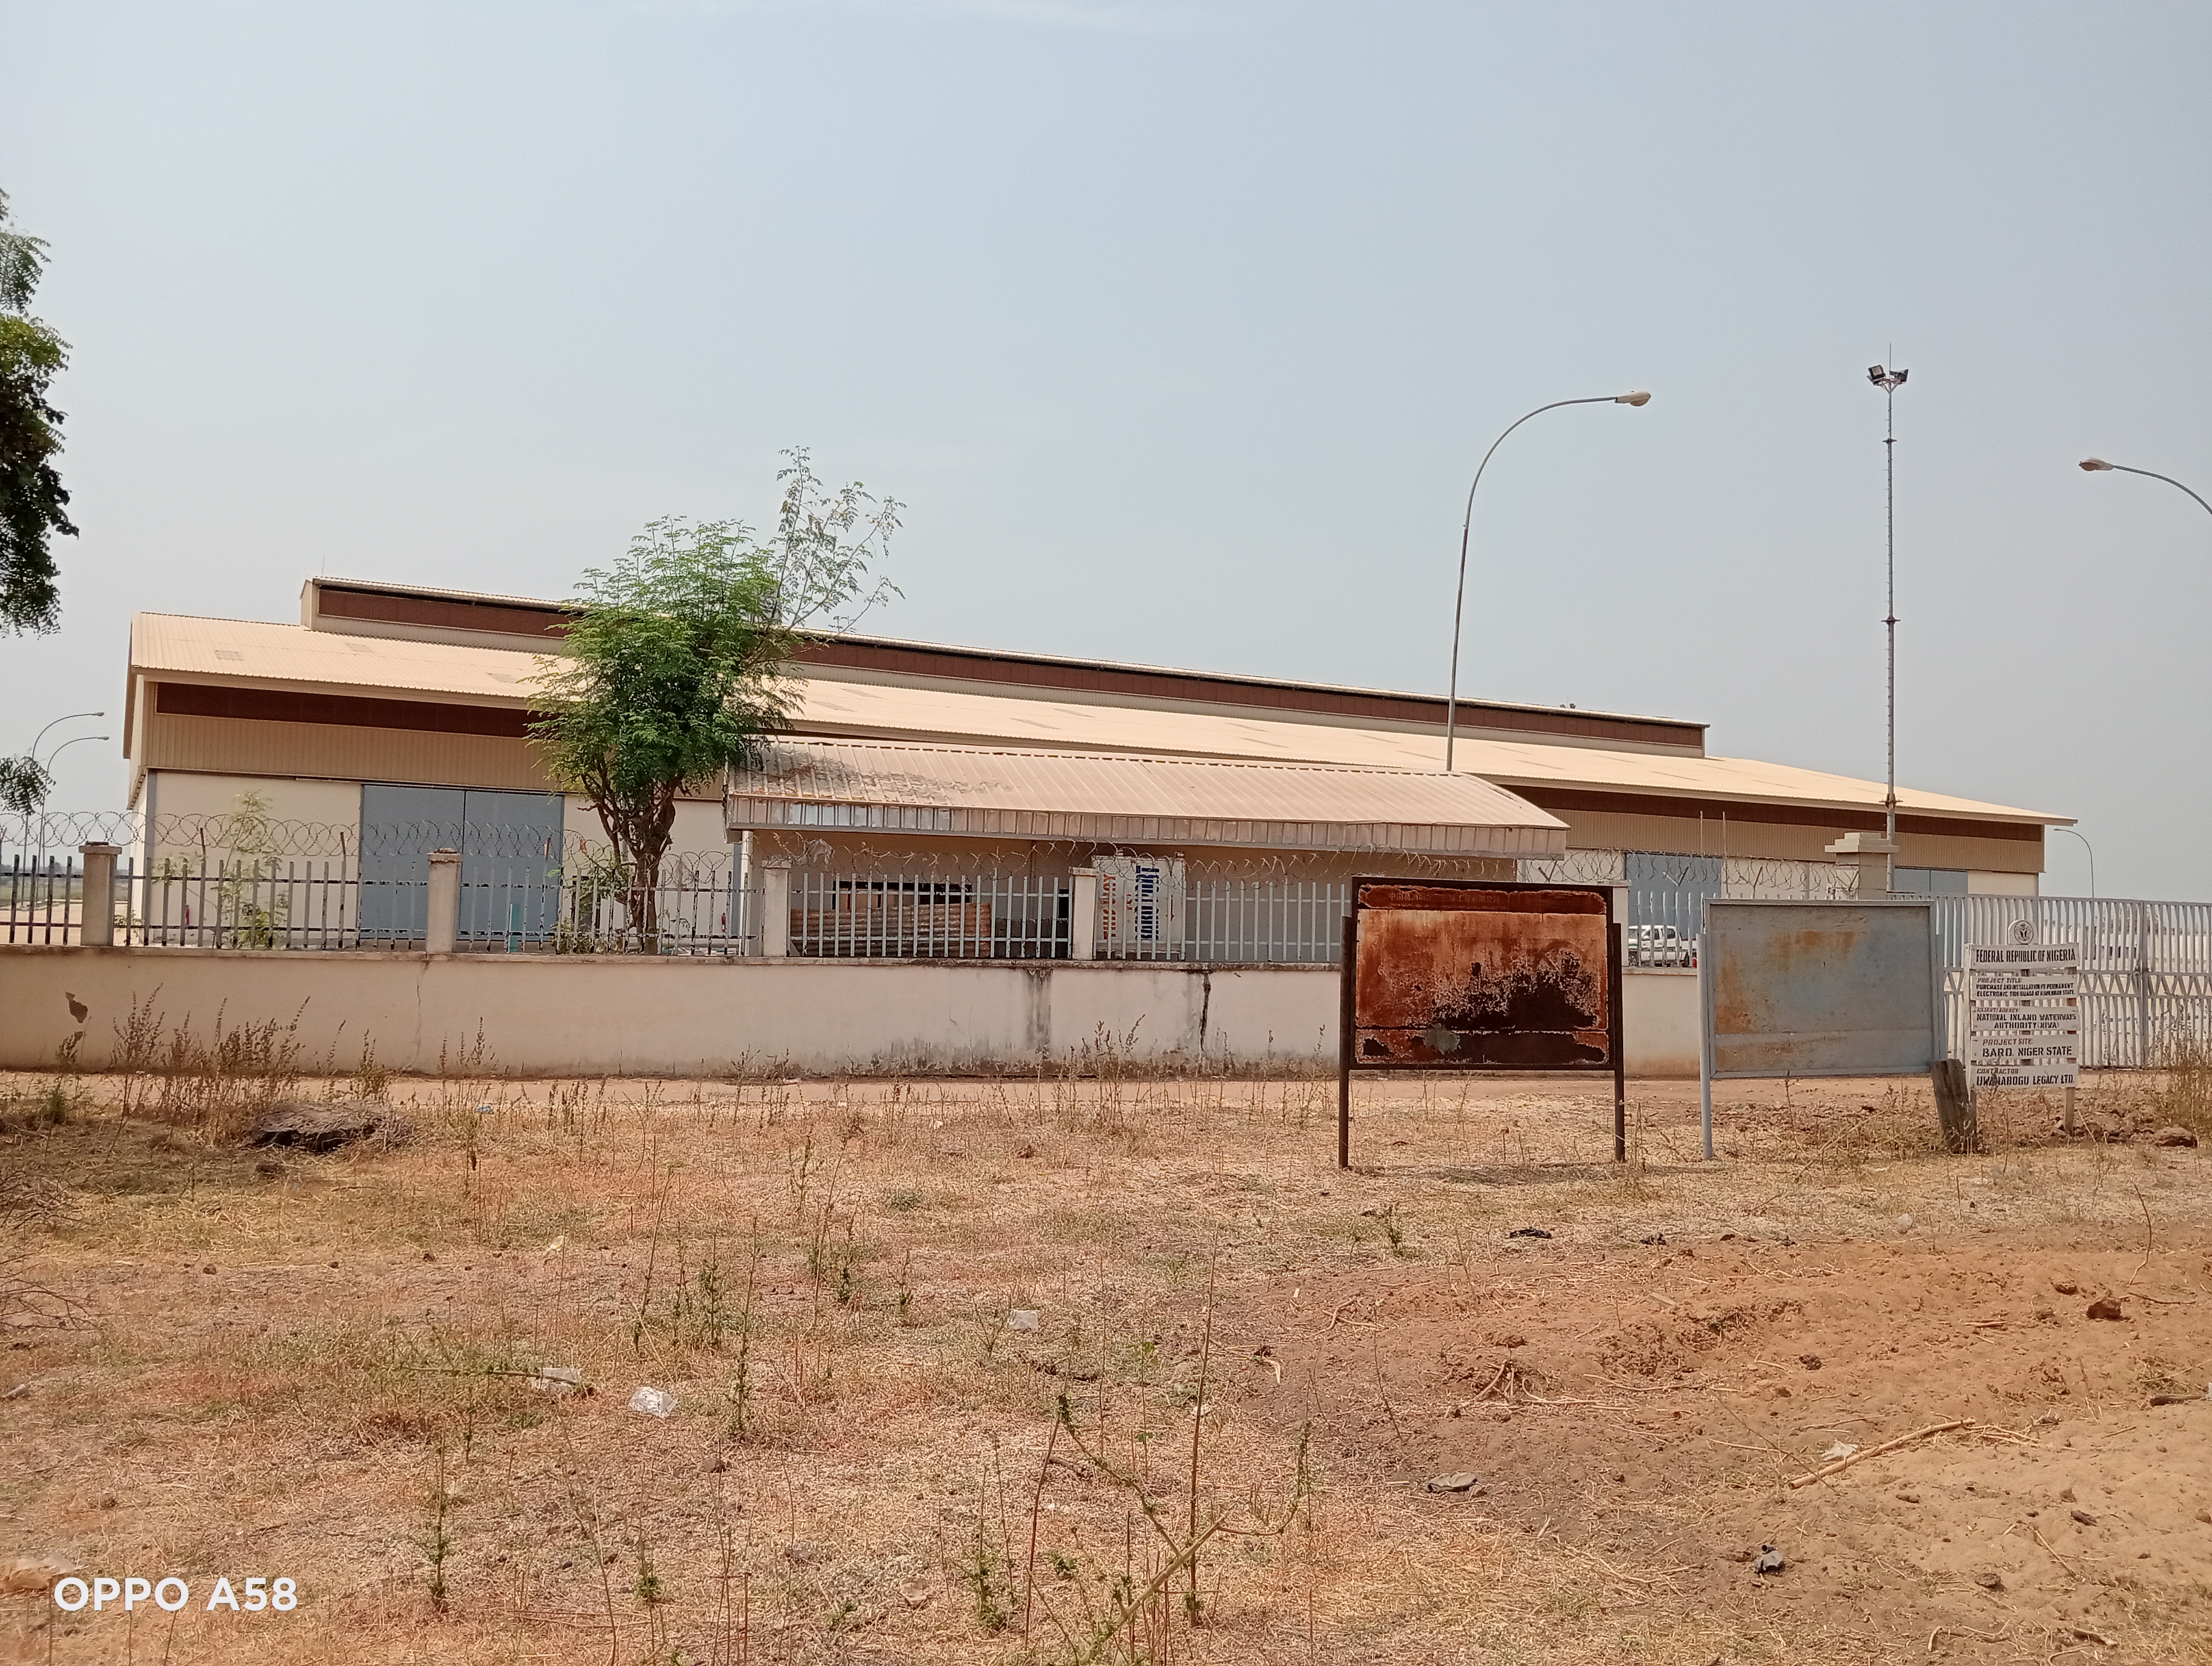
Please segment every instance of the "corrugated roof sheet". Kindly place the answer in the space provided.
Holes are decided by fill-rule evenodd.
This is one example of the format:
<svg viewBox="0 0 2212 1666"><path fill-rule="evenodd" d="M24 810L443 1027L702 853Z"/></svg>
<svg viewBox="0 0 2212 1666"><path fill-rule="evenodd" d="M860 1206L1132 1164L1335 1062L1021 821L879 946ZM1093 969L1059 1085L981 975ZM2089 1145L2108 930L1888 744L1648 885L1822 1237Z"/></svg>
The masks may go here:
<svg viewBox="0 0 2212 1666"><path fill-rule="evenodd" d="M1056 749L1115 750L1276 761L1317 761L1364 768L1431 770L1441 763L1441 736L1420 731L1153 709L1129 704L1018 697L810 677L796 725L811 734L905 737L958 745L999 740ZM1455 767L1510 787L1547 786L1860 810L1881 807L1882 783L1755 760L1505 739L1462 732L1456 741ZM1899 805L1909 813L2064 823L2064 816L1899 787Z"/></svg>
<svg viewBox="0 0 2212 1666"><path fill-rule="evenodd" d="M891 650L968 656L1003 663L1079 669L1109 673L1198 678L1210 684L1267 690L1287 689L1330 695L1349 695L1441 704L1441 696L1406 690L1200 670L1137 661L1113 660L846 632L825 633L823 641ZM570 601L325 575L307 581L325 587L364 593L572 612L576 605ZM1479 722L1481 713L1553 714L1559 708L1462 696L1462 726ZM1655 726L1705 728L1701 721L1585 708L1575 709L1577 716Z"/></svg>
<svg viewBox="0 0 2212 1666"><path fill-rule="evenodd" d="M801 733L965 745L1005 744L1054 751L1109 751L1429 772L1439 763L1439 737L1418 730L1158 709L1131 702L1006 696L806 676L796 726ZM139 613L132 622L131 667L151 676L304 690L330 687L500 705L525 705L534 680L556 662L547 656L517 651L309 630L295 625ZM1510 787L1545 786L1857 810L1881 807L1882 783L1755 760L1507 739L1462 733L1456 745L1460 769ZM2065 824L2063 815L1899 787L1899 807L1913 814Z"/></svg>
<svg viewBox="0 0 2212 1666"><path fill-rule="evenodd" d="M760 769L732 775L728 822L733 829L873 829L963 836L1341 850L1405 851L1445 855L1539 856L1565 849L1565 824L1515 795L1472 775L1179 757L814 739L778 741Z"/></svg>
<svg viewBox="0 0 2212 1666"><path fill-rule="evenodd" d="M299 626L139 612L132 618L131 667L145 674L307 690L338 685L347 689L461 697L474 703L524 705L534 679L556 661L545 655L509 650L312 630Z"/></svg>

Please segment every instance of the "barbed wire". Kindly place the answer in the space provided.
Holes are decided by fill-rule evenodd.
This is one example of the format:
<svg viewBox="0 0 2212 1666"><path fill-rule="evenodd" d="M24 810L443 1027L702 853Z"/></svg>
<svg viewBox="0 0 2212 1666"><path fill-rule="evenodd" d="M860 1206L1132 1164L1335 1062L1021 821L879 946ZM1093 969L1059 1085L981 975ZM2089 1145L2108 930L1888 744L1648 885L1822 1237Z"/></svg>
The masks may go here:
<svg viewBox="0 0 2212 1666"><path fill-rule="evenodd" d="M428 820L362 824L265 816L251 811L161 815L154 819L151 843L154 858L195 855L210 861L245 857L408 858L437 848L508 860L538 860L605 874L621 869L608 842L575 832ZM1103 855L1160 853L1073 840L1026 840L1017 851L996 845L970 848L879 844L865 838L836 842L793 833L755 833L754 861L778 858L805 870L974 878L1048 876L1085 866ZM1410 877L1490 877L1500 859L1437 857L1401 852L1382 861L1337 852L1250 852L1213 857L1184 851L1185 873L1193 878L1329 882L1380 867ZM0 850L37 855L70 854L94 841L142 849L147 842L144 818L131 811L0 814ZM1855 894L1856 873L1835 863L1730 856L1721 859L1723 891L1734 897L1820 898ZM1516 877L1542 883L1620 885L1627 883L1622 851L1572 848L1556 857L1518 859ZM703 883L735 862L734 847L711 852L671 850L662 869L681 884ZM1664 875L1678 885L1691 884L1692 859L1684 855L1682 873Z"/></svg>
<svg viewBox="0 0 2212 1666"><path fill-rule="evenodd" d="M1105 857L1180 855L1188 877L1336 883L1383 870L1395 876L1490 878L1513 859L1434 857L1408 853L1242 851L1214 857L1176 846L1124 847L1084 840L1023 840L1017 850L979 841L980 848L880 844L863 837L836 842L793 833L757 830L753 835L753 861L782 860L799 870L977 879L1060 876Z"/></svg>
<svg viewBox="0 0 2212 1666"><path fill-rule="evenodd" d="M441 848L458 849L466 855L588 862L606 858L611 848L606 842L567 830L558 834L506 825L423 821L361 824L263 816L248 811L157 816L153 821L151 842L155 858L193 853L211 858L283 856L315 857L404 856ZM127 812L51 812L34 818L0 814L0 848L40 854L73 853L88 842L109 842L133 849L147 842L143 816ZM671 851L668 860L684 859L693 863L730 860L726 848L714 853Z"/></svg>

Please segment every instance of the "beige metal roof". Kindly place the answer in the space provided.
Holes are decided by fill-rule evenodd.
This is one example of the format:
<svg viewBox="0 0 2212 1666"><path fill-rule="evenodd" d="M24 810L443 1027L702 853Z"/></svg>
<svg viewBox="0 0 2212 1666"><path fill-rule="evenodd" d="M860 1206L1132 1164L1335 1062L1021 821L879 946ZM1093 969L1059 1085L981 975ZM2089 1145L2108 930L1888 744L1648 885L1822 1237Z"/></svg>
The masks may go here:
<svg viewBox="0 0 2212 1666"><path fill-rule="evenodd" d="M845 681L810 675L795 724L809 734L884 736L968 745L997 741L1060 749L1110 750L1279 761L1304 760L1372 769L1433 770L1441 763L1441 737L1422 732L1196 713ZM1456 742L1456 768L1510 787L1543 786L1857 810L1881 807L1882 783L1748 759L1559 745L1462 733ZM2065 824L2063 816L1899 787L1899 807L1915 814Z"/></svg>
<svg viewBox="0 0 2212 1666"><path fill-rule="evenodd" d="M1430 772L1440 763L1440 740L1432 732L1250 715L1158 709L1129 702L1000 695L806 675L796 726L802 734L960 745L1012 745L1060 751L1115 751ZM165 679L446 700L488 706L523 706L536 679L558 663L549 656L504 649L309 630L301 626L142 613L132 621L131 672ZM1749 759L1606 748L1462 732L1455 757L1461 769L1510 788L1544 787L1863 811L1881 806L1881 783ZM1900 787L1899 807L1911 814L2068 824L2067 816Z"/></svg>
<svg viewBox="0 0 2212 1666"><path fill-rule="evenodd" d="M312 630L301 626L141 612L132 617L131 671L165 680L184 679L309 690L339 685L350 691L438 696L484 705L522 705L536 677L559 662L544 655L503 649Z"/></svg>
<svg viewBox="0 0 2212 1666"><path fill-rule="evenodd" d="M1197 679L1218 686L1371 696L1385 700L1441 703L1437 696L1400 690L1198 670L1147 663L994 648L907 638L884 637L849 631L823 632L823 641L902 652L969 656L995 663L1073 668L1115 675L1133 674ZM307 581L307 586L372 593L552 611L574 611L574 601L325 575ZM1462 728L1480 726L1483 713L1555 714L1560 708L1463 696L1461 702ZM1687 720L1585 708L1575 709L1578 717L1702 730L1706 725ZM852 676L849 667L841 667L838 676Z"/></svg>
<svg viewBox="0 0 2212 1666"><path fill-rule="evenodd" d="M1565 824L1510 793L1471 775L1179 757L813 739L777 742L761 769L733 773L727 812L731 829L867 829L959 836L1521 857L1563 852Z"/></svg>

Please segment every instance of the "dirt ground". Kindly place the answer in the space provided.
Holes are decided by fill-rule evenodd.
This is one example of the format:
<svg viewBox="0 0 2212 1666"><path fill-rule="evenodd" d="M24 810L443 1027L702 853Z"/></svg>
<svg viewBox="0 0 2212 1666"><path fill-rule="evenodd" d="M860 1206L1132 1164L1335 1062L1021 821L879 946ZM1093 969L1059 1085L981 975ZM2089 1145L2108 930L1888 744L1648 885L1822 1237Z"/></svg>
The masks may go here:
<svg viewBox="0 0 2212 1666"><path fill-rule="evenodd" d="M1721 1156L1698 1161L1695 1084L1632 1084L1633 1160L1610 1158L1610 1089L1559 1080L1399 1079L1360 1084L1352 1172L1334 1167L1334 1083L1304 1081L694 1083L372 1080L301 1084L303 1097L381 1093L411 1132L319 1156L241 1148L191 1095L95 1077L10 1083L0 1196L13 1212L0 1264L0 1566L24 1564L0 1613L0 1657L46 1662L1274 1662L2203 1661L2212 1657L2212 1202L2203 1151L2152 1140L2175 1107L2158 1081L2116 1078L2084 1091L2098 1137L2058 1138L2049 1104L1990 1099L1984 1155L1941 1154L1924 1084L1732 1084L1720 1097ZM187 1581L185 1607L58 1610L43 1592L53 1572ZM217 1578L294 1579L290 1612L207 1611ZM1799 1487L1831 1450L1901 1444ZM665 1420L629 1408L641 1384L676 1396ZM586 1394L532 1374L578 1367Z"/></svg>

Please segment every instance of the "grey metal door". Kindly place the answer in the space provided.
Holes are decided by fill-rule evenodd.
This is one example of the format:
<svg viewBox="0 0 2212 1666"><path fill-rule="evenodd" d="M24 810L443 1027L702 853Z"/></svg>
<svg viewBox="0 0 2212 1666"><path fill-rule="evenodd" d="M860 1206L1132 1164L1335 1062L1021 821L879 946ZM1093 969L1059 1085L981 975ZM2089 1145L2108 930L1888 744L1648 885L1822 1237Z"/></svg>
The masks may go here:
<svg viewBox="0 0 2212 1666"><path fill-rule="evenodd" d="M428 858L433 849L460 847L464 824L465 789L367 783L362 788L360 923L362 940L423 941L426 938Z"/></svg>
<svg viewBox="0 0 2212 1666"><path fill-rule="evenodd" d="M459 934L464 941L500 940L511 948L550 939L558 916L565 802L560 794L368 783L362 787L361 922L363 940L423 941L427 934L427 888L429 854L439 848L457 849L462 855Z"/></svg>
<svg viewBox="0 0 2212 1666"><path fill-rule="evenodd" d="M510 951L550 939L559 915L565 801L557 794L468 789L465 795L459 935L465 940L503 941Z"/></svg>

